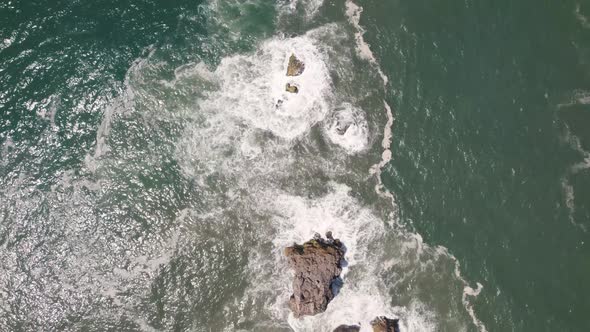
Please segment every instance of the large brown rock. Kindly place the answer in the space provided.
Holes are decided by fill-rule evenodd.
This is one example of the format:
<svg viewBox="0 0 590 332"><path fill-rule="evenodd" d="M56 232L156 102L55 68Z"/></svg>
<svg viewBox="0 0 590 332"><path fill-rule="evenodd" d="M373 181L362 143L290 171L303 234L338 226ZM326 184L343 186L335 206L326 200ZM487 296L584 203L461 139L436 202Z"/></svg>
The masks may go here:
<svg viewBox="0 0 590 332"><path fill-rule="evenodd" d="M390 319L384 316L379 316L381 317L376 317L372 322L371 320L371 325L373 329L373 332L400 332L399 328L398 319Z"/></svg>
<svg viewBox="0 0 590 332"><path fill-rule="evenodd" d="M340 241L332 238L331 232L326 233L327 239L324 239L318 234L311 240L301 245L295 244L285 249L285 254L288 260L290 266L295 272L295 276L293 282L293 293L290 298L289 305L296 318L306 315L314 315L325 311L329 302L333 299L334 295L333 284L338 278L342 270L341 265L344 255L344 249Z"/></svg>
<svg viewBox="0 0 590 332"><path fill-rule="evenodd" d="M354 325L341 325L337 327L333 332L359 332L360 330L360 326Z"/></svg>
<svg viewBox="0 0 590 332"><path fill-rule="evenodd" d="M289 59L287 71L287 76L297 76L302 74L305 68L305 64L301 61L293 54L289 57Z"/></svg>

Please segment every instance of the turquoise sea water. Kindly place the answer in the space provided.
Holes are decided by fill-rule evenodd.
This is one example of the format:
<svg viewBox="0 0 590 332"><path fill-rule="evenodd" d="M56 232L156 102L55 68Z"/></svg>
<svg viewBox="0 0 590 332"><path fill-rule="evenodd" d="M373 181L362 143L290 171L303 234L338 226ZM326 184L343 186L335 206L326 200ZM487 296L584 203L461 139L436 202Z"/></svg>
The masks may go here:
<svg viewBox="0 0 590 332"><path fill-rule="evenodd" d="M0 4L0 317L0 331L329 331L341 324L360 324L364 330L377 314L400 318L402 331L589 331L590 251L588 246L590 221L590 137L587 129L590 119L590 4L580 1L336 1L80 1L6 1ZM282 256L284 246L330 229L348 248L343 288L324 314L298 321L289 315L290 273ZM301 93L285 95L285 60L293 52L306 62L306 73L296 80ZM388 141L388 107L393 112L392 138ZM350 126L343 136L336 129L342 122Z"/></svg>

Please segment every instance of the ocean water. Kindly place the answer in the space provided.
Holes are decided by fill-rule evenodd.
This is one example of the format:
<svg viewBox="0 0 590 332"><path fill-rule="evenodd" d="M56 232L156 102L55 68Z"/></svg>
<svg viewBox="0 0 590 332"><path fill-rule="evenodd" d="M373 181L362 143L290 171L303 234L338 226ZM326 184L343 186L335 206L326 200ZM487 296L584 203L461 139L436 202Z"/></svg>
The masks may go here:
<svg viewBox="0 0 590 332"><path fill-rule="evenodd" d="M0 331L331 331L340 324L360 324L363 331L370 331L369 321L379 314L400 319L401 331L589 331L590 251L588 247L590 221L590 121L590 3L572 0L551 2L391 0L383 1L280 0L144 1L10 1L0 5ZM342 289L323 314L296 320L287 308L292 274L282 253L285 246L331 230L347 247ZM293 52L307 66L302 76L286 78L286 63ZM286 82L299 85L299 94L284 92Z"/></svg>

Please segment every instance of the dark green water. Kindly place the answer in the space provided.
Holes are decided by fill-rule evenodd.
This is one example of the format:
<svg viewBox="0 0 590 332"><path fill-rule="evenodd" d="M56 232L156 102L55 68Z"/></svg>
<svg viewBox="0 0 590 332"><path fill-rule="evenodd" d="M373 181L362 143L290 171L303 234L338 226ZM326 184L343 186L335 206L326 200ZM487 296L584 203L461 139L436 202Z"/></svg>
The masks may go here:
<svg viewBox="0 0 590 332"><path fill-rule="evenodd" d="M590 49L590 31L581 18L590 14L588 3L572 1L388 1L379 3L363 3L365 10L364 24L370 27L369 42L373 44L383 66L393 80L391 99L395 104L394 159L383 178L399 200L403 222L410 224L430 242L442 244L457 256L469 279L482 281L485 287L476 305L478 314L490 331L584 331L590 329L590 299L590 253L588 229L590 218L588 153L578 150L571 141L573 134L580 138L580 148L588 151L588 123L590 109L583 100L590 88L588 53ZM568 208L565 186L571 186L572 200ZM585 161L585 165L573 172L571 166Z"/></svg>
<svg viewBox="0 0 590 332"><path fill-rule="evenodd" d="M0 331L329 331L339 324L362 323L378 314L399 317L403 329L413 331L590 331L590 235L590 105L590 4L579 1L358 1L363 10L360 21L377 62L372 64L356 49L355 28L342 1L86 1L3 1L0 8ZM290 278L281 253L285 245L331 229L349 248L344 287L324 315L300 321L290 318L287 306ZM281 60L296 51L308 61L299 99L284 99L284 108L276 107L275 72L282 73ZM396 206L374 193L375 179L368 170L380 160L385 119L384 100L394 109L392 158L380 175L387 189L394 194ZM342 138L332 135L330 123L339 113L354 117L359 131ZM464 296L465 286L484 285L478 296ZM390 79L384 89L377 67Z"/></svg>

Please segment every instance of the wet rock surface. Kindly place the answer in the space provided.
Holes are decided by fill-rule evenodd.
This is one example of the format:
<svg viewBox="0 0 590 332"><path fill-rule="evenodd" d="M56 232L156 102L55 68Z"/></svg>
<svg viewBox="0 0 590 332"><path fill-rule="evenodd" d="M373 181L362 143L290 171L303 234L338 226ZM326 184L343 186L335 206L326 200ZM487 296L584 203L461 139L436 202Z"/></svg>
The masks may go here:
<svg viewBox="0 0 590 332"><path fill-rule="evenodd" d="M344 254L344 247L338 239L333 239L331 232L327 232L325 240L317 233L312 240L308 241L301 245L295 244L285 249L285 254L288 260L289 265L295 272L293 283L293 292L289 302L289 306L296 318L307 315L314 315L325 311L329 302L334 298L336 289L340 281L339 276L342 270L342 265Z"/></svg>
<svg viewBox="0 0 590 332"><path fill-rule="evenodd" d="M383 316L375 318L372 322L371 320L371 325L373 329L373 332L400 332L399 325L399 320L397 319L390 319L386 317Z"/></svg>
<svg viewBox="0 0 590 332"><path fill-rule="evenodd" d="M297 86L293 84L287 83L286 86L286 91L292 93L298 93L299 90Z"/></svg>
<svg viewBox="0 0 590 332"><path fill-rule="evenodd" d="M354 325L340 325L336 329L335 328L333 332L359 332L360 330L360 326Z"/></svg>
<svg viewBox="0 0 590 332"><path fill-rule="evenodd" d="M293 54L292 53L289 59L287 71L287 76L298 76L302 74L305 68L305 64L301 61Z"/></svg>

